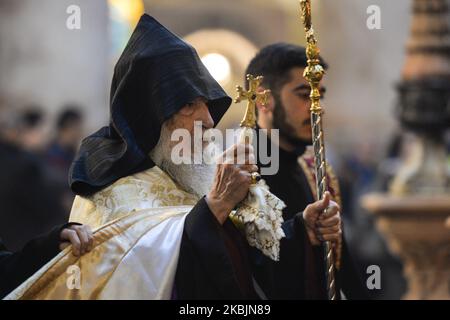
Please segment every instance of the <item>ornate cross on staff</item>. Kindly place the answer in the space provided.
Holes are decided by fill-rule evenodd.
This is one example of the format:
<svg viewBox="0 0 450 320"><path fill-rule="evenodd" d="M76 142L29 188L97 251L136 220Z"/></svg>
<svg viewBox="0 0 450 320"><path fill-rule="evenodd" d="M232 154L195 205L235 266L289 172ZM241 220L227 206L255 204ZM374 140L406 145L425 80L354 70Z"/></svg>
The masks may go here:
<svg viewBox="0 0 450 320"><path fill-rule="evenodd" d="M239 96L235 99L235 103L238 103L244 100L248 100L246 111L243 119L240 124L241 127L256 128L256 103L260 103L265 105L269 96L270 90L265 90L261 92L256 92L263 79L262 75L255 78L253 75L247 74L246 78L249 83L249 90L245 91L240 85L236 87Z"/></svg>

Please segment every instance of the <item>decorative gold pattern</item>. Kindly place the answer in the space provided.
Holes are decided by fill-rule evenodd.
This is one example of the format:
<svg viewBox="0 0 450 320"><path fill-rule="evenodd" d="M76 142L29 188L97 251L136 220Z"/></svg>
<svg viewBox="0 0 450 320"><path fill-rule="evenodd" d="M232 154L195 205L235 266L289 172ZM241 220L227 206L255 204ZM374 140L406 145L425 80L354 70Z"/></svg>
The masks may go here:
<svg viewBox="0 0 450 320"><path fill-rule="evenodd" d="M76 197L70 217L70 221L77 222L82 222L88 224L93 228L97 228L113 220L118 219L131 212L133 212L145 207L158 207L175 206L194 205L199 199L195 196L184 191L163 171L156 166L148 170L120 179L110 186L96 193L92 196L88 198Z"/></svg>
<svg viewBox="0 0 450 320"><path fill-rule="evenodd" d="M255 185L251 185L249 193L246 199L240 203L239 208L231 214L232 221L237 225L239 229L244 230L248 243L252 246L260 250L264 254L273 260L278 261L279 259L280 241L285 235L281 227L283 222L282 211L285 206L284 202L269 192L269 189L263 179Z"/></svg>
<svg viewBox="0 0 450 320"><path fill-rule="evenodd" d="M88 199L78 197L71 214L71 219L84 223L88 221L94 222L94 243L92 251L80 257L74 257L69 246L23 284L6 297L6 299L55 299L59 300L86 299L170 299L173 287L185 217L192 209L198 198L181 190L169 176L156 166L143 172L119 180L109 187L97 193ZM67 284L70 280L69 267L79 267L81 279L80 289L70 289Z"/></svg>

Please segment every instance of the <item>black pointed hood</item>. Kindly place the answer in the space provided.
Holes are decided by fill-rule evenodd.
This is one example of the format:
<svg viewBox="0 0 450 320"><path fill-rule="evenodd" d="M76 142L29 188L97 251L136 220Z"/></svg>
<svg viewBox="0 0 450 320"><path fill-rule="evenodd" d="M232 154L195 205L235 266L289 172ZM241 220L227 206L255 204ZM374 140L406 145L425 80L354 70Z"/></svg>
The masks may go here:
<svg viewBox="0 0 450 320"><path fill-rule="evenodd" d="M110 125L101 129L83 140L80 150L71 166L69 181L72 190L78 195L90 195L111 184L122 177L144 170L153 166L148 154L158 142L162 123L178 111L185 105L200 96L207 99L211 115L217 124L231 104L231 99L209 73L202 63L194 48L168 30L152 17L145 14L141 18L115 68L112 82L110 104Z"/></svg>

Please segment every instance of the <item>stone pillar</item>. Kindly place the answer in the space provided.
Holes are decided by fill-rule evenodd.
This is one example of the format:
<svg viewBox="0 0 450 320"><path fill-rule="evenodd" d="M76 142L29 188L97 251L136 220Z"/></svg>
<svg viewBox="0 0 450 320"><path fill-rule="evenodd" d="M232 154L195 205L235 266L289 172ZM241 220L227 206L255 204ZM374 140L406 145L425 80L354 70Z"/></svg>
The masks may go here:
<svg viewBox="0 0 450 320"><path fill-rule="evenodd" d="M391 252L401 258L404 266L403 272L408 284L408 289L403 299L450 299L450 219L446 219L450 216L450 197L445 195L436 196L418 195L401 197L382 194L373 194L363 197L363 206L377 216L377 227L386 240Z"/></svg>
<svg viewBox="0 0 450 320"><path fill-rule="evenodd" d="M408 290L404 299L450 299L450 232L446 227L449 223L450 209L449 182L447 156L443 136L450 123L450 0L414 0L411 36L407 46L407 56L399 89L400 98L398 112L398 117L404 128L414 133L416 137L408 157L392 183L389 194L371 194L362 199L363 206L377 216L377 226L386 239L390 250L402 259L404 266L404 275L408 282Z"/></svg>

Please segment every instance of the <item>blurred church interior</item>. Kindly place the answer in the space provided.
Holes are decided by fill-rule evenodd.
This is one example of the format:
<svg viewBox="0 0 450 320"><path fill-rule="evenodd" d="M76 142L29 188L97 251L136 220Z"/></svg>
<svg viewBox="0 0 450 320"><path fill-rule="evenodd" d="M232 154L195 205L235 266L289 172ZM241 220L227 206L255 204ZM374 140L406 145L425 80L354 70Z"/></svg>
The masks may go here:
<svg viewBox="0 0 450 320"><path fill-rule="evenodd" d="M327 159L333 166L339 178L343 197L343 212L346 236L361 268L363 278L367 278L366 266L379 265L381 272L381 290L372 290L375 299L450 299L450 219L449 175L450 168L448 127L450 123L450 0L314 0L314 24L320 43L321 53L330 66L324 80L327 87L327 95L324 101ZM304 45L304 33L299 16L298 1L283 0L54 0L0 0L0 119L3 129L15 127L13 118L31 106L38 107L45 115L42 126L45 140L54 135L54 123L66 105L77 106L83 115L83 137L108 122L109 88L114 66L141 14L148 13L193 45L212 74L231 96L235 97L235 86L243 84L246 65L260 48L271 43L284 41ZM219 125L221 129L237 127L245 109L244 104L234 104ZM66 27L67 7L77 5L81 10L81 30L71 30ZM372 5L379 6L381 14L381 29L372 29L367 27L368 9Z"/></svg>

